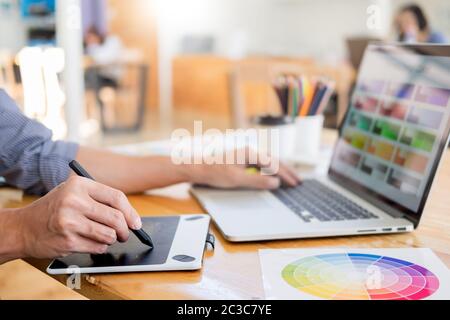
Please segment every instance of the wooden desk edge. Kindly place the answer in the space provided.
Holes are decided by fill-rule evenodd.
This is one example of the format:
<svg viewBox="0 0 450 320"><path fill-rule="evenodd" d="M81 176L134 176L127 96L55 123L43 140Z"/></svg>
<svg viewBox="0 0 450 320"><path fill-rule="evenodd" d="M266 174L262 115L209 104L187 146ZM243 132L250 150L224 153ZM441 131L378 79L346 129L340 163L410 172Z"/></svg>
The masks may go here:
<svg viewBox="0 0 450 320"><path fill-rule="evenodd" d="M94 300L123 300L128 299L121 295L112 288L108 288L106 291L98 282L92 281L89 275L80 275L80 281L81 279L80 287L81 289L74 288L73 290L83 296L89 299ZM65 275L49 275L46 271L48 267L52 260L44 259L38 259L31 258L27 259L22 259L27 263L39 270L48 276L56 280L62 284L66 286L69 276Z"/></svg>

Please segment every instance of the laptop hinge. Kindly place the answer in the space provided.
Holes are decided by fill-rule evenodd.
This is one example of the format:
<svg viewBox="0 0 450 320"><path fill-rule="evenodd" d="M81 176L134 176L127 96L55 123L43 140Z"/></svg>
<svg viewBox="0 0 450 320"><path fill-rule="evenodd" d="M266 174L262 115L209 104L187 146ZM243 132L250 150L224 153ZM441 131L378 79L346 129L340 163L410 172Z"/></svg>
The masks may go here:
<svg viewBox="0 0 450 320"><path fill-rule="evenodd" d="M413 219L407 215L402 215L402 218L409 221L410 222L415 226L413 227L416 227L418 223L418 221Z"/></svg>

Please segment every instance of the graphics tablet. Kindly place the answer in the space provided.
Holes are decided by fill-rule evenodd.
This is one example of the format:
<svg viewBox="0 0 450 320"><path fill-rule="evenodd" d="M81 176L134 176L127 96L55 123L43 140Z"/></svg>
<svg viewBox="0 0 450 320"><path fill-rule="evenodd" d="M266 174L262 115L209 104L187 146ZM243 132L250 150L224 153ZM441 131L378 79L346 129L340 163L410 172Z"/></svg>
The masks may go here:
<svg viewBox="0 0 450 320"><path fill-rule="evenodd" d="M106 254L102 255L76 254L53 261L47 269L48 273L53 275L81 273L111 273L184 270L197 270L201 268L203 256L209 229L210 219L207 215L182 215L184 216L151 217L142 219L144 230L151 235L155 247L151 250L143 244L131 233L129 240L125 243L118 243L111 246Z"/></svg>

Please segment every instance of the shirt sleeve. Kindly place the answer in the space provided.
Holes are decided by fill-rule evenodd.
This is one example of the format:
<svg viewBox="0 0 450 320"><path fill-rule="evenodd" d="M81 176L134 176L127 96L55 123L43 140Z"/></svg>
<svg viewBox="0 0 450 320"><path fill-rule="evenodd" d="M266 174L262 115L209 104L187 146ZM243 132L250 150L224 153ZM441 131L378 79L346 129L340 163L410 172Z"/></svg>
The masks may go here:
<svg viewBox="0 0 450 320"><path fill-rule="evenodd" d="M68 166L69 162L75 159L79 148L77 144L73 143L52 140L52 132L47 128L38 122L30 119L23 115L14 102L4 91L0 90L0 174L6 181L10 185L21 189L31 194L42 195L48 192L63 182L67 180L70 170Z"/></svg>

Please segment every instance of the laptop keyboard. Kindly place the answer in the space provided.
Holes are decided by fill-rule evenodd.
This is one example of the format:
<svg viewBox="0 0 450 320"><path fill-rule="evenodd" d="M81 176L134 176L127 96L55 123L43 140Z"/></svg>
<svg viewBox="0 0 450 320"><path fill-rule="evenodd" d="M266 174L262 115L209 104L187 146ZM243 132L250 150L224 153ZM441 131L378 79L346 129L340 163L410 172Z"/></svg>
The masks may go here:
<svg viewBox="0 0 450 320"><path fill-rule="evenodd" d="M316 180L307 180L301 185L295 188L283 188L272 192L275 196L300 217L305 222L310 222L314 220L318 220L322 222L332 221L359 220L378 219L378 217L347 198L324 185Z"/></svg>

